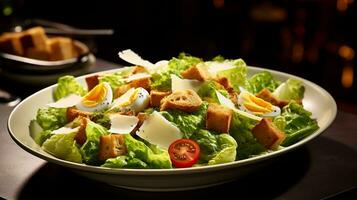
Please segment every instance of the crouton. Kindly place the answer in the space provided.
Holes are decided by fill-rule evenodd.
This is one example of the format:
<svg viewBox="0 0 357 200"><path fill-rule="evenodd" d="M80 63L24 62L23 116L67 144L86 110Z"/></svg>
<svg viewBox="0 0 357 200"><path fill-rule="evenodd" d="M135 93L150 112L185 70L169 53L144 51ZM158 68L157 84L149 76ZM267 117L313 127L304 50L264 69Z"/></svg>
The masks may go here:
<svg viewBox="0 0 357 200"><path fill-rule="evenodd" d="M258 93L255 96L271 103L272 104L277 106L281 108L285 106L290 102L285 100L280 100L273 95L267 88L265 88L263 89Z"/></svg>
<svg viewBox="0 0 357 200"><path fill-rule="evenodd" d="M52 53L48 50L50 49L41 50L43 49L32 48L28 48L26 51L26 57L33 58L31 59L46 60L50 60L51 54Z"/></svg>
<svg viewBox="0 0 357 200"><path fill-rule="evenodd" d="M16 55L23 56L24 54L24 50L20 40L21 36L22 38L22 33L4 33L4 34L0 36L0 51L3 52Z"/></svg>
<svg viewBox="0 0 357 200"><path fill-rule="evenodd" d="M118 98L119 97L128 91L131 87L129 84L124 84L126 85L122 85L115 89L114 92L114 98Z"/></svg>
<svg viewBox="0 0 357 200"><path fill-rule="evenodd" d="M190 79L195 79L200 81L204 81L209 79L211 78L210 74L207 69L207 65L206 67L204 63L199 63L199 64L192 66L184 71L180 73L183 78Z"/></svg>
<svg viewBox="0 0 357 200"><path fill-rule="evenodd" d="M67 112L66 113L67 117L67 121L70 122L72 121L79 116L86 117L86 118L90 118L92 114L91 112L82 111L77 109L73 107L69 107L71 108L67 108Z"/></svg>
<svg viewBox="0 0 357 200"><path fill-rule="evenodd" d="M132 74L143 73L148 71L143 67L141 66L135 66L132 72Z"/></svg>
<svg viewBox="0 0 357 200"><path fill-rule="evenodd" d="M150 77L145 77L147 78L142 78L131 81L129 84L131 87L136 88L141 87L147 90L150 90L151 80L150 82Z"/></svg>
<svg viewBox="0 0 357 200"><path fill-rule="evenodd" d="M215 79L215 81L224 87L229 93L234 92L234 89L232 85L226 77L219 77Z"/></svg>
<svg viewBox="0 0 357 200"><path fill-rule="evenodd" d="M195 91L187 89L188 90L181 90L174 92L171 94L162 99L160 103L160 109L161 111L169 109L176 109L181 110L187 112L193 112L195 111L201 106L202 102L201 98L198 95Z"/></svg>
<svg viewBox="0 0 357 200"><path fill-rule="evenodd" d="M89 91L95 87L95 86L99 84L99 80L98 79L99 75L95 75L87 77L85 79L87 85L88 91Z"/></svg>
<svg viewBox="0 0 357 200"><path fill-rule="evenodd" d="M104 135L100 136L99 153L99 160L101 160L103 161L109 158L114 158L121 155L125 155L127 151L126 150L124 135L120 134L112 134L110 135Z"/></svg>
<svg viewBox="0 0 357 200"><path fill-rule="evenodd" d="M285 138L285 133L276 127L275 126L270 118L263 118L258 125L257 125L252 129L252 133L257 140L261 144L265 147L269 149L276 149L281 143Z"/></svg>
<svg viewBox="0 0 357 200"><path fill-rule="evenodd" d="M74 51L73 44L73 42L71 38L61 37L55 37L47 39L46 44L49 47L47 47L51 53L50 52L50 56L49 60L53 61L69 59L74 58L76 55Z"/></svg>
<svg viewBox="0 0 357 200"><path fill-rule="evenodd" d="M232 110L224 106L213 103L212 104L210 103L207 110L206 121L206 129L211 130L213 130L222 133L229 133L233 112Z"/></svg>
<svg viewBox="0 0 357 200"><path fill-rule="evenodd" d="M163 91L151 90L150 93L150 105L154 107L159 107L160 105L161 100L165 97L171 94L171 92L167 91L168 92Z"/></svg>
<svg viewBox="0 0 357 200"><path fill-rule="evenodd" d="M87 118L83 117L79 117L80 126L79 130L76 134L74 138L74 139L78 144L82 145L86 142L86 138L87 139L85 130L87 125Z"/></svg>
<svg viewBox="0 0 357 200"><path fill-rule="evenodd" d="M47 37L45 33L45 30L41 27L34 27L24 31L22 36L20 39L22 45L25 50L29 48L33 48L44 51L48 49L48 47L46 43L47 39Z"/></svg>

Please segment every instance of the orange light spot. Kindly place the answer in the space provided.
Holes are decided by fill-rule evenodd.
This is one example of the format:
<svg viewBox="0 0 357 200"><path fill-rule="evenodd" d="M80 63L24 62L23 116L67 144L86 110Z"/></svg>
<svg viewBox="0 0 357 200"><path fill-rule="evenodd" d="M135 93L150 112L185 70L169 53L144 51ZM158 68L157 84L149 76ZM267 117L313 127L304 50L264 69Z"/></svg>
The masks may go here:
<svg viewBox="0 0 357 200"><path fill-rule="evenodd" d="M355 54L354 50L350 47L346 45L344 45L340 47L338 51L338 54L343 58L347 60L351 60L353 59Z"/></svg>
<svg viewBox="0 0 357 200"><path fill-rule="evenodd" d="M354 70L352 66L346 66L343 68L341 80L342 86L346 88L350 88L353 84L354 76Z"/></svg>
<svg viewBox="0 0 357 200"><path fill-rule="evenodd" d="M225 0L213 0L213 4L215 8L219 9L224 7L225 4Z"/></svg>

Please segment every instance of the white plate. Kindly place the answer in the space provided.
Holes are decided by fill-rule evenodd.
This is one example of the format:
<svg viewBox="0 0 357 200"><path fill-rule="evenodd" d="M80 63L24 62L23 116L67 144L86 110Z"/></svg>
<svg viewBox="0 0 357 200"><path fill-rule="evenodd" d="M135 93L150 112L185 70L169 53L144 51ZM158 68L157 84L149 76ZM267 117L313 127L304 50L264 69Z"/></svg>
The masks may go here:
<svg viewBox="0 0 357 200"><path fill-rule="evenodd" d="M72 169L81 175L113 185L125 188L153 191L162 191L181 190L205 187L231 181L247 174L267 162L267 160L297 148L321 134L332 122L336 116L337 108L335 101L327 91L315 84L307 80L285 73L269 70L276 79L283 81L291 77L304 81L305 90L305 96L303 102L305 108L313 113L313 117L317 119L320 129L308 137L297 143L286 148L268 154L247 159L219 165L181 169L111 169L74 163L56 158L45 152L34 142L30 136L28 127L30 120L34 119L38 109L53 101L52 96L52 92L55 85L46 88L32 95L21 102L11 113L8 120L8 129L11 136L18 145L30 153L47 161ZM253 67L249 67L247 72L251 75L260 72L265 69ZM85 84L84 77L91 75L87 75L77 78L81 83ZM112 72L117 70L105 71Z"/></svg>

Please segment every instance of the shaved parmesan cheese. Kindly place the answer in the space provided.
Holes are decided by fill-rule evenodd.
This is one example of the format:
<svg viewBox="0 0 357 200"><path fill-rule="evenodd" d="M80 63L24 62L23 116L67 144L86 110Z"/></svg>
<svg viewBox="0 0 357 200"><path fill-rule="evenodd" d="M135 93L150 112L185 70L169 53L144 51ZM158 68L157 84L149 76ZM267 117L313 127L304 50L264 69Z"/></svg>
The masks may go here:
<svg viewBox="0 0 357 200"><path fill-rule="evenodd" d="M75 128L63 127L62 127L56 130L54 130L50 133L55 134L67 134L71 133L78 132L80 127L79 126Z"/></svg>
<svg viewBox="0 0 357 200"><path fill-rule="evenodd" d="M126 82L130 82L136 80L144 78L150 78L151 76L150 74L144 73L136 73L138 74L134 74L130 76L127 78L121 79Z"/></svg>
<svg viewBox="0 0 357 200"><path fill-rule="evenodd" d="M220 92L216 91L216 95L220 104L232 109L235 109L235 106L233 102L229 99L222 95Z"/></svg>
<svg viewBox="0 0 357 200"><path fill-rule="evenodd" d="M226 62L206 62L206 63L208 66L208 70L210 74L215 76L219 71L222 71L234 68L236 67L233 62L229 62L225 61Z"/></svg>
<svg viewBox="0 0 357 200"><path fill-rule="evenodd" d="M71 107L78 104L82 99L82 97L76 94L71 94L67 96L62 98L55 102L47 104L47 106L57 108L66 108Z"/></svg>
<svg viewBox="0 0 357 200"><path fill-rule="evenodd" d="M180 90L183 90L190 89L196 92L198 91L202 84L203 83L197 80L183 79L182 79L175 75L171 75L172 91L173 92Z"/></svg>
<svg viewBox="0 0 357 200"><path fill-rule="evenodd" d="M141 58L141 57L131 50L129 49L122 51L118 53L119 57L127 62L132 64L134 65L141 66L148 70L149 72L154 66L155 65L150 62Z"/></svg>
<svg viewBox="0 0 357 200"><path fill-rule="evenodd" d="M139 121L139 119L135 116L131 116L116 114L111 114L109 117L111 122L111 126L109 130L107 130L111 133L122 134L128 134L135 128Z"/></svg>
<svg viewBox="0 0 357 200"><path fill-rule="evenodd" d="M158 112L155 111L145 120L143 124L139 129L137 133L138 136L148 141L149 142L167 150L171 143L178 139L182 139L183 135L177 127L173 125L167 120Z"/></svg>

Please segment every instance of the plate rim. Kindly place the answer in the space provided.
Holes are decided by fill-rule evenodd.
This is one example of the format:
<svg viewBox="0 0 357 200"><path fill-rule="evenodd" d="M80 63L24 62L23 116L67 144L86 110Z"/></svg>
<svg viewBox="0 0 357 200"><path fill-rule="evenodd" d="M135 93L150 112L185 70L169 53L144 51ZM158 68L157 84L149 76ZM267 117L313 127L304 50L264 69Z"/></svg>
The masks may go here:
<svg viewBox="0 0 357 200"><path fill-rule="evenodd" d="M331 106L332 111L331 116L324 127L320 127L317 131L300 141L290 146L266 154L232 162L208 166L204 166L188 168L157 169L138 169L116 168L111 168L75 163L57 158L47 153L47 155L41 153L33 149L25 144L12 133L10 122L17 111L27 100L40 93L54 88L57 84L52 85L42 89L27 97L14 108L10 114L7 121L7 126L8 132L13 140L22 148L26 151L48 162L54 163L66 167L73 169L100 174L130 175L143 176L156 176L163 175L186 174L200 173L235 168L263 161L289 152L309 142L313 139L320 135L332 124L336 117L337 113L337 105L330 93L320 86L306 79L287 73L266 68L251 66L247 66L248 72L249 74L249 70L266 71L272 72L281 76L298 79L308 84L315 89L322 92L326 96L332 107ZM87 74L75 78L78 79L83 79L86 77L98 74L111 73L123 70L131 67L123 67L121 68L108 70Z"/></svg>

